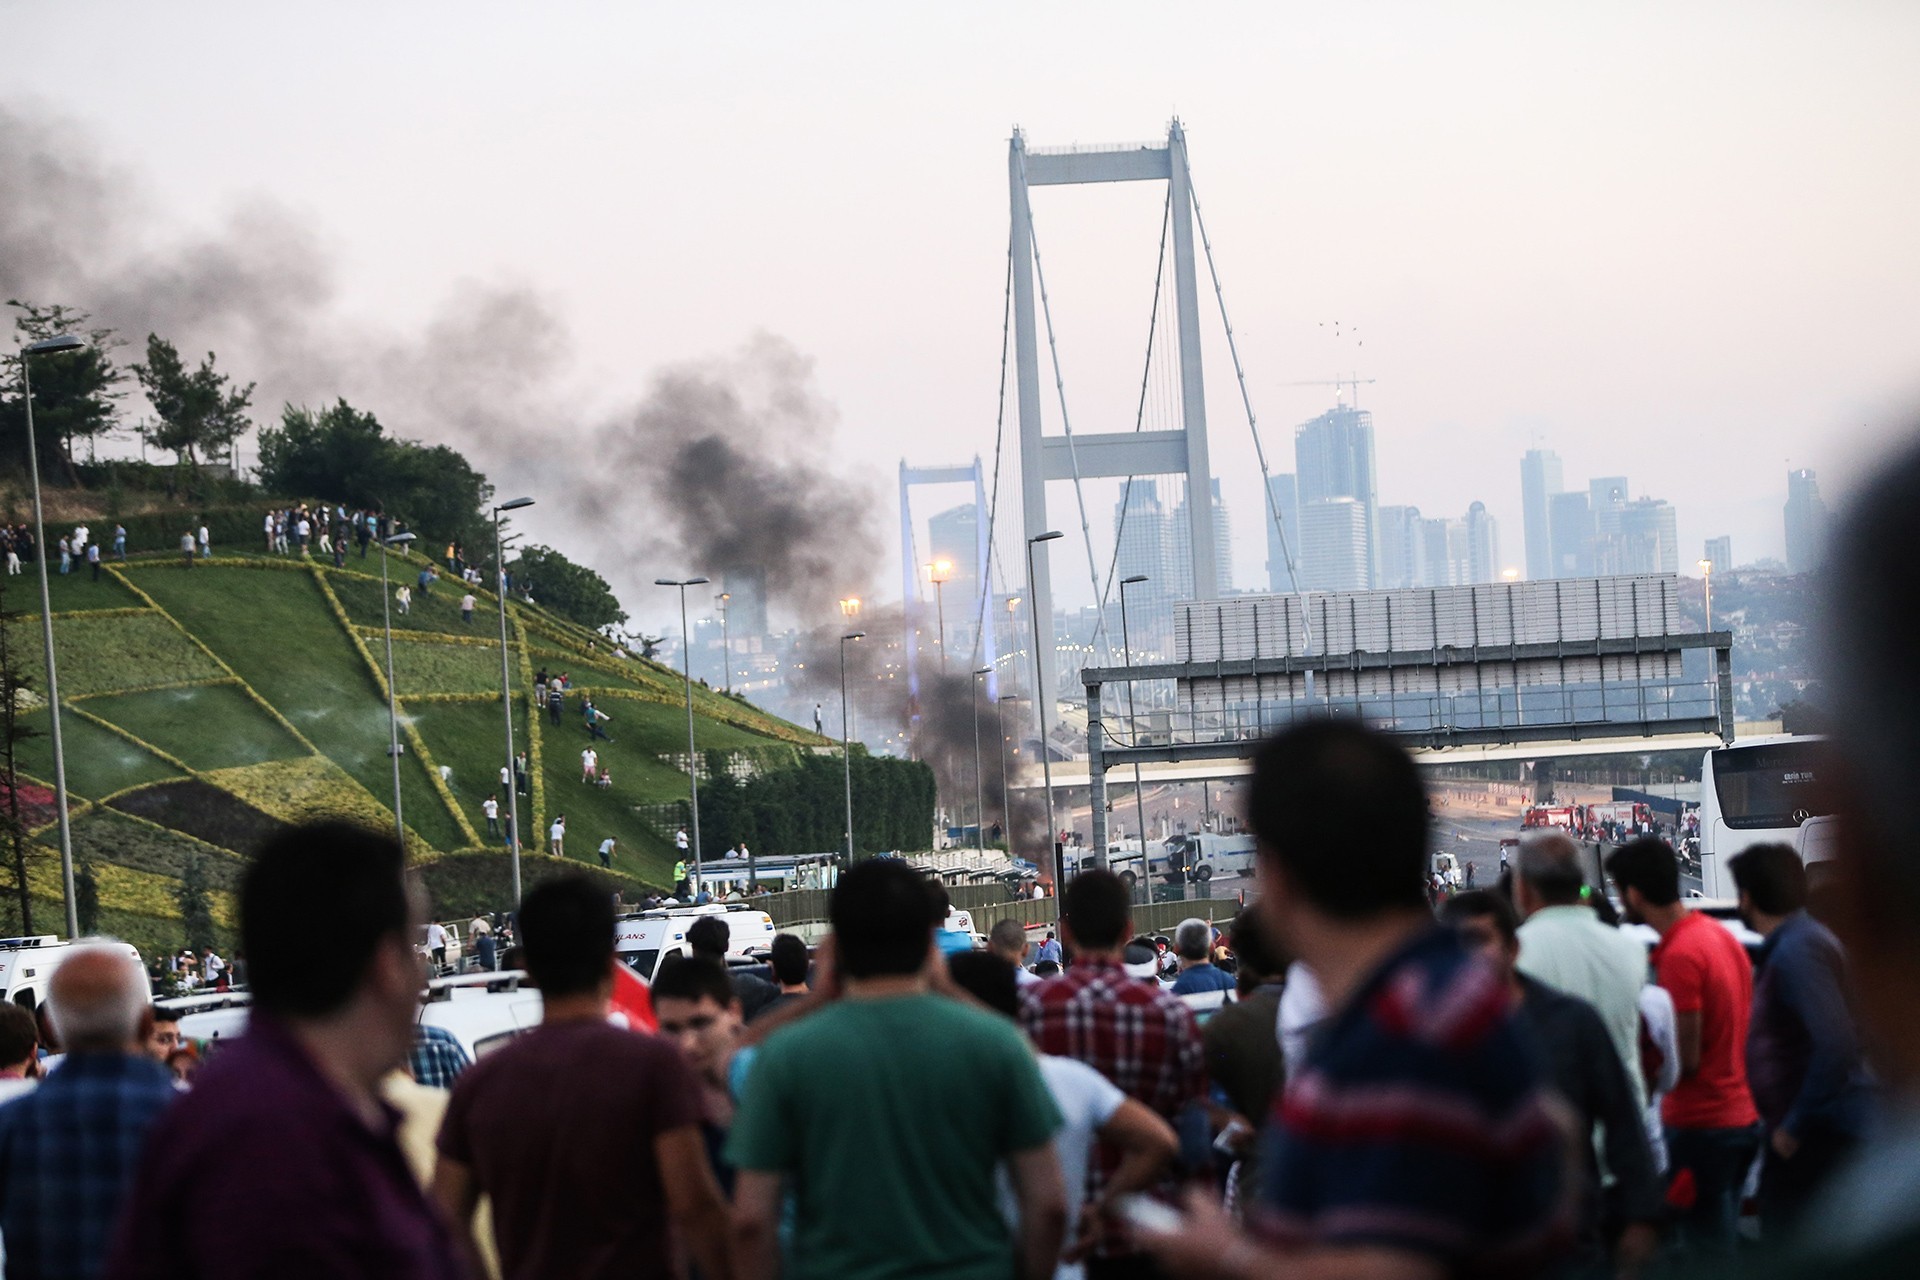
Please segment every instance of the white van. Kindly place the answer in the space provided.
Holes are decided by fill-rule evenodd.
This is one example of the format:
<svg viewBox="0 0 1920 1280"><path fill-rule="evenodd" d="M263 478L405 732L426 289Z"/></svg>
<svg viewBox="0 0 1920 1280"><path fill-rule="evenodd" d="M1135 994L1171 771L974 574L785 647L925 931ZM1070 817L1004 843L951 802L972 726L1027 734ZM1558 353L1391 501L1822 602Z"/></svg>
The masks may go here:
<svg viewBox="0 0 1920 1280"><path fill-rule="evenodd" d="M89 938L67 941L52 935L0 939L0 989L6 999L32 1012L44 1003L49 982L53 973L76 946L87 946L103 943L103 939ZM117 943L136 964L142 963L137 949L129 944Z"/></svg>
<svg viewBox="0 0 1920 1280"><path fill-rule="evenodd" d="M748 905L712 903L704 906L663 908L620 916L615 922L615 956L650 982L666 954L689 954L685 940L686 929L697 919L714 915L724 920L729 930L728 958L766 959L776 930L769 914Z"/></svg>
<svg viewBox="0 0 1920 1280"><path fill-rule="evenodd" d="M1184 863L1188 880L1204 883L1218 875L1247 875L1253 871L1255 863L1255 838L1251 835L1222 835L1205 832L1171 837L1164 843L1163 852L1152 859L1151 869L1155 875L1167 872L1177 863Z"/></svg>

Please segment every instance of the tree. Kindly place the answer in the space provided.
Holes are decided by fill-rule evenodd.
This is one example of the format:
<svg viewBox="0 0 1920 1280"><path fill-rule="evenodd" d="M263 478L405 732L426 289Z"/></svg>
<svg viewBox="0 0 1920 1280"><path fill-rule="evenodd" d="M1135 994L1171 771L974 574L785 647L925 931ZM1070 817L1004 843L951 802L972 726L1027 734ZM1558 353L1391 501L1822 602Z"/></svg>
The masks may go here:
<svg viewBox="0 0 1920 1280"><path fill-rule="evenodd" d="M9 868L14 882L12 888L17 900L21 933L29 936L33 934L32 905L28 871L33 854L28 839L29 821L22 811L17 755L18 744L39 735L21 716L24 702L31 697L28 680L21 666L21 651L14 642L13 627L20 614L7 608L5 578L0 576L0 776L5 782L4 810L0 810L0 828L5 831Z"/></svg>
<svg viewBox="0 0 1920 1280"><path fill-rule="evenodd" d="M210 905L210 887L204 864L198 853L187 856L176 892L176 900L180 911L187 947L197 950L212 948L215 941L215 928Z"/></svg>
<svg viewBox="0 0 1920 1280"><path fill-rule="evenodd" d="M88 328L89 314L63 305L43 306L10 298L7 305L16 309L15 328L21 345L66 333L84 334L90 344L86 348L54 357L36 358L32 368L36 445L44 457L58 459L70 483L78 483L73 463L76 440L94 441L119 429L117 402L125 393L116 389L125 376L112 360L112 351L123 344L110 328ZM0 359L5 371L5 384L0 389L0 437L24 459L24 408L21 401L20 355L15 351Z"/></svg>
<svg viewBox="0 0 1920 1280"><path fill-rule="evenodd" d="M173 344L150 333L147 341L147 362L132 367L160 421L142 430L144 437L154 446L174 452L179 461L197 469L201 452L211 457L230 447L252 425L246 415L255 384L234 388L226 375L215 369L215 355L210 352L196 369L188 370Z"/></svg>
<svg viewBox="0 0 1920 1280"><path fill-rule="evenodd" d="M572 562L559 552L544 546L528 546L508 567L513 583L533 596L536 602L583 626L597 630L606 626L625 622L627 618L606 580L593 570Z"/></svg>
<svg viewBox="0 0 1920 1280"><path fill-rule="evenodd" d="M80 931L84 936L96 932L100 909L100 900L98 880L91 861L81 861L75 872L76 912Z"/></svg>

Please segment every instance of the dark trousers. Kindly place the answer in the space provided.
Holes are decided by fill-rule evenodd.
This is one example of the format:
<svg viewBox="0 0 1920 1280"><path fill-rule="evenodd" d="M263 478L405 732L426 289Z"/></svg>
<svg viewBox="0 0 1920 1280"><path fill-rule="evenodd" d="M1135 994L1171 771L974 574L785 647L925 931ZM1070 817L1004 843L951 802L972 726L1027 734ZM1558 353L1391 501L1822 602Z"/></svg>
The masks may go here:
<svg viewBox="0 0 1920 1280"><path fill-rule="evenodd" d="M529 794L528 774L522 772L516 772L516 783L518 792L523 795Z"/></svg>
<svg viewBox="0 0 1920 1280"><path fill-rule="evenodd" d="M486 819L487 827L487 834L491 837L499 837L501 833L500 823L498 817L489 817Z"/></svg>
<svg viewBox="0 0 1920 1280"><path fill-rule="evenodd" d="M1835 1171L1850 1159L1858 1144L1851 1137L1825 1133L1811 1133L1803 1138L1792 1159L1784 1160L1769 1146L1765 1152L1760 1184L1759 1203L1763 1236L1769 1239L1785 1238L1797 1223L1802 1212L1821 1190Z"/></svg>
<svg viewBox="0 0 1920 1280"><path fill-rule="evenodd" d="M1666 1128L1671 1179L1690 1171L1693 1185L1692 1204L1676 1207L1676 1240L1692 1255L1707 1257L1731 1255L1736 1243L1738 1220L1745 1181L1759 1146L1760 1132L1757 1126L1719 1129Z"/></svg>

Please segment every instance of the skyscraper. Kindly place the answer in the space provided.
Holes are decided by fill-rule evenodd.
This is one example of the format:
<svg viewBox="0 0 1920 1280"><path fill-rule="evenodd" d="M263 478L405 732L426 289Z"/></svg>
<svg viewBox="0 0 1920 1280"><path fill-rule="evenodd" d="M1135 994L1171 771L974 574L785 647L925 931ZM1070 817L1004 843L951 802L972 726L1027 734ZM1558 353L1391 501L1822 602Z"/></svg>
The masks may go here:
<svg viewBox="0 0 1920 1280"><path fill-rule="evenodd" d="M1376 516L1379 557L1379 571L1375 585L1381 589L1414 587L1427 585L1421 514L1417 508L1410 506L1381 506Z"/></svg>
<svg viewBox="0 0 1920 1280"><path fill-rule="evenodd" d="M1466 544L1466 581L1470 583L1494 582L1500 578L1497 523L1482 502L1476 500L1469 507L1464 520L1464 533Z"/></svg>
<svg viewBox="0 0 1920 1280"><path fill-rule="evenodd" d="M1374 441L1370 412L1342 404L1295 429L1297 491L1304 524L1325 534L1331 529L1355 527L1351 512L1324 513L1316 519L1311 510L1318 503L1346 499L1358 504L1359 558L1365 573L1354 589L1370 587L1376 567L1375 522L1377 503ZM1315 580L1345 577L1345 567L1353 560L1353 549L1328 542L1323 538L1309 538L1309 557L1323 552L1335 559L1326 569L1314 569Z"/></svg>
<svg viewBox="0 0 1920 1280"><path fill-rule="evenodd" d="M1553 559L1551 576L1559 578L1591 577L1595 572L1595 532L1589 492L1577 490L1551 495L1548 502L1550 537Z"/></svg>
<svg viewBox="0 0 1920 1280"><path fill-rule="evenodd" d="M1809 469L1798 469L1788 472L1788 498L1784 509L1787 565L1792 573L1806 572L1816 567L1822 555L1827 531L1828 510L1820 495L1815 473Z"/></svg>
<svg viewBox="0 0 1920 1280"><path fill-rule="evenodd" d="M1172 589L1171 600L1193 599L1192 562L1190 546L1190 519L1187 507L1187 495L1183 492L1170 515L1166 540L1169 558L1168 572ZM1215 596L1223 596L1231 592L1231 543L1227 509L1221 497L1220 483L1217 478L1211 481L1212 521L1215 561Z"/></svg>
<svg viewBox="0 0 1920 1280"><path fill-rule="evenodd" d="M1167 512L1159 497L1156 480L1136 477L1123 490L1121 500L1114 505L1117 549L1116 571L1119 578L1142 574L1148 577L1129 598L1145 616L1156 621L1168 612L1176 584L1170 580Z"/></svg>
<svg viewBox="0 0 1920 1280"><path fill-rule="evenodd" d="M1531 448L1522 456L1521 467L1526 576L1530 581L1555 577L1550 528L1549 499L1563 490L1562 463L1555 452Z"/></svg>
<svg viewBox="0 0 1920 1280"><path fill-rule="evenodd" d="M1309 590L1332 591L1364 590L1369 587L1368 508L1354 497L1337 496L1304 503L1302 511L1304 553L1302 571L1303 587Z"/></svg>
<svg viewBox="0 0 1920 1280"><path fill-rule="evenodd" d="M1624 504L1618 515L1618 533L1609 541L1615 545L1616 573L1678 573L1679 561L1675 509L1663 499L1644 497Z"/></svg>
<svg viewBox="0 0 1920 1280"><path fill-rule="evenodd" d="M1731 539L1729 535L1725 535L1708 539L1705 544L1704 559L1710 564L1710 573L1723 574L1731 571L1733 567L1733 559L1731 549Z"/></svg>
<svg viewBox="0 0 1920 1280"><path fill-rule="evenodd" d="M943 591L948 643L961 648L970 645L977 625L979 598L977 508L970 502L929 517L929 543L924 560L929 563L947 560L952 567Z"/></svg>
<svg viewBox="0 0 1920 1280"><path fill-rule="evenodd" d="M1420 522L1426 585L1432 587L1466 585L1470 580L1470 569L1467 533L1464 521L1456 519L1432 518Z"/></svg>
<svg viewBox="0 0 1920 1280"><path fill-rule="evenodd" d="M1270 591L1277 593L1293 591L1297 587L1288 569L1287 559L1289 551L1298 567L1303 551L1302 534L1295 476L1287 473L1270 476L1269 483L1272 511L1263 511L1262 520L1266 530L1268 551L1267 566ZM1285 530L1285 549L1276 530L1273 514L1276 510Z"/></svg>

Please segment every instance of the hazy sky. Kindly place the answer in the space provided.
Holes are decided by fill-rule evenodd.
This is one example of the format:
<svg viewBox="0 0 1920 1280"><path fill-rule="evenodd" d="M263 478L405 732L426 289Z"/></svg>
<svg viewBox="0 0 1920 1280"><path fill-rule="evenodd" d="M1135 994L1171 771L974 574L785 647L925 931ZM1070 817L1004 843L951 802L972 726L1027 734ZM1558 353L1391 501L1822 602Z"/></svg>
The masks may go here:
<svg viewBox="0 0 1920 1280"><path fill-rule="evenodd" d="M894 467L992 455L1007 231L1006 138L1017 123L1035 145L1154 139L1179 115L1270 457L1291 470L1291 428L1332 402L1329 390L1284 385L1360 369L1377 430L1381 500L1454 516L1480 498L1501 518L1502 560L1522 564L1517 458L1534 441L1561 453L1570 484L1611 473L1677 505L1684 565L1711 535L1731 533L1737 561L1781 554L1785 470L1810 464L1836 496L1920 404L1920 6L1909 4L727 4L102 4L74 1L0 7L0 105L63 117L137 185L159 236L215 231L239 209L273 205L310 230L337 273L332 309L387 331L423 326L468 282L528 287L573 334L557 378L600 409L633 401L661 366L731 353L764 331L812 357L815 391L839 411L833 464L880 495L873 523L889 544ZM1163 187L1041 190L1034 201L1075 429L1131 428L1145 342ZM1236 583L1264 584L1265 541L1248 433L1210 297L1204 314L1213 456L1234 516ZM602 564L638 615L658 611L637 583L679 566ZM566 542L567 494L550 491L528 524L536 538ZM513 489L521 440L472 447L502 490ZM1063 543L1054 571L1063 602L1086 596L1084 553ZM1088 487L1096 535L1110 539L1112 487ZM1054 488L1055 524L1073 527L1071 488Z"/></svg>

